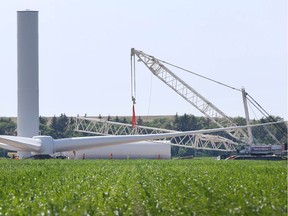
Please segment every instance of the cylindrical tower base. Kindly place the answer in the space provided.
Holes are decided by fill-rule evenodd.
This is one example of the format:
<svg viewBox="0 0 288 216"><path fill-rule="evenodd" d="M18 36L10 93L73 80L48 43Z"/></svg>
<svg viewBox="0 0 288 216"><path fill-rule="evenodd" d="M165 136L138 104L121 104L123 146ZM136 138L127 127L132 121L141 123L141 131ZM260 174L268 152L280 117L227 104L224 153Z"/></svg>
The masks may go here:
<svg viewBox="0 0 288 216"><path fill-rule="evenodd" d="M38 81L39 77L38 73L39 69L38 56L38 11L33 11L28 10L24 11L17 11L17 46L18 54L17 59L18 67L17 71L18 79L18 97L17 101L18 107L17 130L17 136L31 137L35 136L39 134L39 86ZM25 152L26 158L28 156Z"/></svg>

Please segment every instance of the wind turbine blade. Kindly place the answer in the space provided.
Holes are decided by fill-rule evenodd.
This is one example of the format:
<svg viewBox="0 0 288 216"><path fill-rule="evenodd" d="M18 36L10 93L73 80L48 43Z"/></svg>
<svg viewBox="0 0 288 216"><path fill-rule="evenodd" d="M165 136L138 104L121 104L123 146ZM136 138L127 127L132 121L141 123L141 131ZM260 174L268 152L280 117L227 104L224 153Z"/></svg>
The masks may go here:
<svg viewBox="0 0 288 216"><path fill-rule="evenodd" d="M124 144L142 141L154 139L156 139L155 134L153 135L126 135L104 136L99 136L83 137L79 137L62 139L54 140L54 142L55 152L78 150L86 149L95 147L99 147L115 145ZM165 137L164 134L157 134L159 139L159 135Z"/></svg>
<svg viewBox="0 0 288 216"><path fill-rule="evenodd" d="M8 145L3 143L0 143L0 148L7 150L14 151L23 151L23 149L18 148L11 146Z"/></svg>
<svg viewBox="0 0 288 216"><path fill-rule="evenodd" d="M11 136L3 135L1 136L0 137L0 143L6 144L6 145L21 149L21 150L28 151L39 151L39 150L41 147L41 142L40 140L26 137Z"/></svg>

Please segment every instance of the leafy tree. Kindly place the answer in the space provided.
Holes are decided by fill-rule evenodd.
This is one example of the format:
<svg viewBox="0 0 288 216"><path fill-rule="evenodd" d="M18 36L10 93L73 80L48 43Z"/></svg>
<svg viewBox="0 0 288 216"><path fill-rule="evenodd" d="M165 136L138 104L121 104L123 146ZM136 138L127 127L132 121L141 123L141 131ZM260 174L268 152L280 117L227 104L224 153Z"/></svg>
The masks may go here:
<svg viewBox="0 0 288 216"><path fill-rule="evenodd" d="M66 137L65 134L68 128L69 123L69 119L65 114L61 114L59 118L57 120L57 128L58 138L64 138Z"/></svg>
<svg viewBox="0 0 288 216"><path fill-rule="evenodd" d="M39 124L40 122L39 126L40 134L43 135L50 135L51 133L51 129L48 124L48 119L44 117L40 116L39 119Z"/></svg>
<svg viewBox="0 0 288 216"><path fill-rule="evenodd" d="M176 130L180 130L178 129L179 121L179 117L177 112L174 117L174 122L173 120L174 129Z"/></svg>
<svg viewBox="0 0 288 216"><path fill-rule="evenodd" d="M179 117L179 118L176 125L174 127L179 131L189 131L190 127L189 122L189 116L185 113L183 116Z"/></svg>
<svg viewBox="0 0 288 216"><path fill-rule="evenodd" d="M62 137L74 137L78 135L77 131L76 133L75 130L75 126L76 120L75 122L74 118L71 117L70 119L69 117L68 124L64 133L64 136Z"/></svg>
<svg viewBox="0 0 288 216"><path fill-rule="evenodd" d="M242 117L234 117L236 118L232 118L232 121L236 123L238 126L244 125L248 124L246 123L246 119Z"/></svg>
<svg viewBox="0 0 288 216"><path fill-rule="evenodd" d="M16 128L17 126L15 122L10 118L1 118L0 121L0 134L3 135L16 135Z"/></svg>
<svg viewBox="0 0 288 216"><path fill-rule="evenodd" d="M137 119L137 125L143 125L144 122L142 118L141 117L140 115Z"/></svg>
<svg viewBox="0 0 288 216"><path fill-rule="evenodd" d="M128 123L127 119L125 118L127 117L123 117L122 123Z"/></svg>
<svg viewBox="0 0 288 216"><path fill-rule="evenodd" d="M54 138L58 138L57 135L58 128L57 121L57 117L54 115L52 119L50 124L50 128L51 130L49 135L53 137Z"/></svg>
<svg viewBox="0 0 288 216"><path fill-rule="evenodd" d="M1 118L0 121L0 135L16 135L16 127L17 127L15 122L10 118ZM0 157L7 157L7 150L4 149L0 149Z"/></svg>
<svg viewBox="0 0 288 216"><path fill-rule="evenodd" d="M157 118L159 119L155 119L151 122L147 122L146 125L150 127L153 127L167 129L171 129L172 125L171 127L171 121L167 118Z"/></svg>
<svg viewBox="0 0 288 216"><path fill-rule="evenodd" d="M257 143L272 144L276 143L275 142L274 140L267 131L268 130L275 136L277 140L278 140L283 144L287 143L287 126L284 124L286 123L280 123L282 124L269 125L265 127L257 127L252 129L253 135L256 140ZM282 118L278 117L271 116L267 118L262 118L258 121L252 122L255 123L265 123L271 121L278 121L283 120Z"/></svg>

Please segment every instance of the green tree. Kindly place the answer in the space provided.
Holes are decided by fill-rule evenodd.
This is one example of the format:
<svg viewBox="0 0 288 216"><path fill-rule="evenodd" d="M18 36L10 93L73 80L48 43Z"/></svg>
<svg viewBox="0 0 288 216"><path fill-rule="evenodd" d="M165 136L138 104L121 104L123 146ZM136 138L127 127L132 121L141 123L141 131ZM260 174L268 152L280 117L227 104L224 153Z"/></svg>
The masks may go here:
<svg viewBox="0 0 288 216"><path fill-rule="evenodd" d="M50 128L50 131L48 135L52 136L55 139L71 137L74 137L79 135L79 133L74 131L75 129L75 121L73 118L69 118L64 114L62 114L58 117L54 116L51 121L49 128ZM82 133L81 135L83 135Z"/></svg>
<svg viewBox="0 0 288 216"><path fill-rule="evenodd" d="M178 129L179 121L179 117L177 112L174 117L173 126L175 130L180 130Z"/></svg>
<svg viewBox="0 0 288 216"><path fill-rule="evenodd" d="M54 115L52 119L50 124L50 128L51 130L49 135L53 137L54 139L58 138L57 135L58 128L57 121L57 117Z"/></svg>
<svg viewBox="0 0 288 216"><path fill-rule="evenodd" d="M59 118L57 120L57 128L58 138L65 138L65 134L68 128L69 123L69 119L65 114L61 114Z"/></svg>
<svg viewBox="0 0 288 216"><path fill-rule="evenodd" d="M252 129L253 136L255 140L256 143L273 144L275 144L275 141L270 135L267 131L268 130L275 136L277 140L281 142L283 144L287 143L287 127L284 122L280 124L269 125L265 127L257 127ZM273 116L269 116L268 118L262 118L258 121L251 122L254 124L259 123L264 123L272 121L279 121L283 120L282 118Z"/></svg>
<svg viewBox="0 0 288 216"><path fill-rule="evenodd" d="M137 119L137 125L143 125L144 122L142 118L141 117L140 115Z"/></svg>
<svg viewBox="0 0 288 216"><path fill-rule="evenodd" d="M128 122L126 118L127 117L123 117L123 120L120 122L127 124Z"/></svg>
<svg viewBox="0 0 288 216"><path fill-rule="evenodd" d="M1 118L0 121L0 135L16 135L16 130L17 126L15 122L10 118Z"/></svg>
<svg viewBox="0 0 288 216"><path fill-rule="evenodd" d="M167 118L157 118L159 119L155 119L151 122L147 122L146 125L150 127L153 127L166 129L170 129L172 128L171 124L172 126L171 120L170 120Z"/></svg>
<svg viewBox="0 0 288 216"><path fill-rule="evenodd" d="M15 122L10 118L1 118L0 121L0 135L16 135L16 130L17 126ZM7 153L8 151L4 149L1 149L0 147L0 157L7 157Z"/></svg>
<svg viewBox="0 0 288 216"><path fill-rule="evenodd" d="M48 124L48 118L47 118L40 116L39 119L39 126L40 134L43 135L50 135L51 133L51 129Z"/></svg>
<svg viewBox="0 0 288 216"><path fill-rule="evenodd" d="M69 117L68 124L64 133L64 137L74 137L78 135L78 134L75 130L75 125L76 121L74 120L75 119L71 117L70 119Z"/></svg>

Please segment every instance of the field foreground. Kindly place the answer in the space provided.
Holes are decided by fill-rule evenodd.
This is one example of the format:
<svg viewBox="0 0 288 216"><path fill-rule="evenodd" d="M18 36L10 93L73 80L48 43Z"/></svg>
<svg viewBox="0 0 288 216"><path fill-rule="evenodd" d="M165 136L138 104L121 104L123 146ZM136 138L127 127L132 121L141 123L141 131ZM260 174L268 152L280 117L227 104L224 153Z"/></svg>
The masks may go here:
<svg viewBox="0 0 288 216"><path fill-rule="evenodd" d="M220 161L205 159L181 160L41 160L13 160L1 159L0 164L0 215L278 215L287 215L287 161Z"/></svg>

